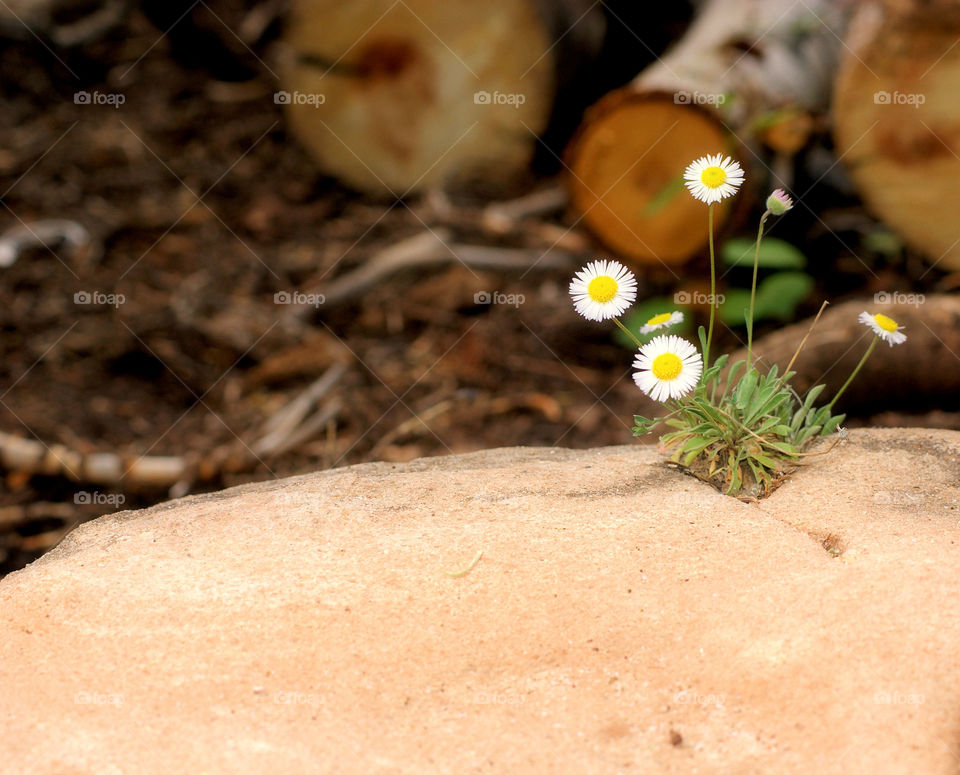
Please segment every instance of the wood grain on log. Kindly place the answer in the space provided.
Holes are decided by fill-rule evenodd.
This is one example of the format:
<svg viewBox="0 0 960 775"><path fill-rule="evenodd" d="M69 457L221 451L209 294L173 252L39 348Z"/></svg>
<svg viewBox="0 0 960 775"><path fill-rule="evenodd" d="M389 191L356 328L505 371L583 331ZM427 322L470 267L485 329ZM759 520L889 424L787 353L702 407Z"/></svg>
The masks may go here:
<svg viewBox="0 0 960 775"><path fill-rule="evenodd" d="M367 193L401 195L455 178L485 177L507 179L527 169L539 134L547 124L553 104L560 59L571 40L592 29L589 19L600 11L582 0L545 5L536 0L409 0L400 4L382 0L296 0L291 10L287 40L295 59L286 69L283 97L292 131L326 172ZM555 15L576 12L588 20L575 25L554 25L543 13L550 7ZM559 42L557 29L565 26L575 31ZM590 32L584 45L596 46L597 35Z"/></svg>
<svg viewBox="0 0 960 775"><path fill-rule="evenodd" d="M957 99L960 82L960 7L954 0L929 2L863 3L851 24L847 53L838 76L834 104L834 130L838 153L849 169L863 199L874 212L931 261L954 270L960 268L960 236L953 193L960 163L960 104Z"/></svg>
<svg viewBox="0 0 960 775"><path fill-rule="evenodd" d="M707 244L707 221L701 205L682 193L682 171L693 160L709 153L734 154L748 166L756 156L742 151L741 144L754 145L758 140L757 119L779 109L804 114L825 110L846 15L823 0L801 4L787 0L709 0L685 36L656 63L641 72L631 84L602 98L588 113L567 150L572 204L595 235L620 256L644 263L682 264ZM718 227L730 216L731 204L723 203L716 209ZM792 142L791 153L800 147Z"/></svg>

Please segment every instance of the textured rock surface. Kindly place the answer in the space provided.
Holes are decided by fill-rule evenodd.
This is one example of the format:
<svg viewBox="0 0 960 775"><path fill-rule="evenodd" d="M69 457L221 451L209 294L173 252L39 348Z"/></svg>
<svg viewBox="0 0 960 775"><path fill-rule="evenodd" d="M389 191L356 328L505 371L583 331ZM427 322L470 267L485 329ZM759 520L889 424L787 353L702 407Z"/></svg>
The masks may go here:
<svg viewBox="0 0 960 775"><path fill-rule="evenodd" d="M761 505L740 503L661 465L647 447L591 450L509 449L395 465L367 465L246 487L98 519L76 530L57 550L0 583L0 770L20 773L507 772L554 773L957 773L960 751L960 434L945 431L886 430L850 433L849 441L803 470ZM484 555L469 573L456 579L444 573L465 569L480 550Z"/></svg>

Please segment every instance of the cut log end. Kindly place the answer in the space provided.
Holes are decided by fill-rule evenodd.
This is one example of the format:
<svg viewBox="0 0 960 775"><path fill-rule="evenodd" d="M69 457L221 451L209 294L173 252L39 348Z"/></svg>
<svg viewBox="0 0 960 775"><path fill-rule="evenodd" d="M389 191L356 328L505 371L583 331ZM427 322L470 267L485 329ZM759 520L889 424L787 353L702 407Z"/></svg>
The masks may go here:
<svg viewBox="0 0 960 775"><path fill-rule="evenodd" d="M628 88L607 97L593 108L568 149L568 164L571 170L571 202L594 234L616 255L642 263L677 265L686 261L707 242L706 207L688 194L682 184L683 171L693 160L709 153L729 153L731 140L720 121L703 108L676 103L672 94L638 93ZM718 226L727 219L731 205L727 200L716 205L715 214Z"/></svg>
<svg viewBox="0 0 960 775"><path fill-rule="evenodd" d="M955 183L960 152L960 121L956 97L960 79L960 9L954 5L932 9L925 4L903 3L900 9L886 8L866 3L852 22L850 50L837 78L834 101L834 131L838 156L843 159L869 209L904 237L908 244L945 268L960 269L960 234L957 230L954 199L948 195Z"/></svg>
<svg viewBox="0 0 960 775"><path fill-rule="evenodd" d="M551 36L531 0L496 0L480 5L464 0L413 0L391 6L381 0L355 0L347 4L330 0L296 0L286 36L292 55L284 80L290 128L324 171L367 193L400 195L455 179L469 179L485 169L509 180L528 168L538 135L549 118L555 86Z"/></svg>

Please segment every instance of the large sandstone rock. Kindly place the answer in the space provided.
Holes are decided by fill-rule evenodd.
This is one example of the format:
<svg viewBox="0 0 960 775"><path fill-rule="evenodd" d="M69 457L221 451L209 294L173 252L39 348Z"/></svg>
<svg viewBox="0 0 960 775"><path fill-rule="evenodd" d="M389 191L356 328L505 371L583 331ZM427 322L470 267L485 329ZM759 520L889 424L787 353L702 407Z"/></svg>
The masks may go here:
<svg viewBox="0 0 960 775"><path fill-rule="evenodd" d="M593 450L509 449L395 465L372 464L235 489L101 518L78 529L57 550L0 583L0 771L14 773L957 773L960 749L960 434L943 430L852 431L848 442L803 470L762 504L743 504L661 465L651 449L637 446ZM480 550L483 556L466 576L446 575L467 568Z"/></svg>

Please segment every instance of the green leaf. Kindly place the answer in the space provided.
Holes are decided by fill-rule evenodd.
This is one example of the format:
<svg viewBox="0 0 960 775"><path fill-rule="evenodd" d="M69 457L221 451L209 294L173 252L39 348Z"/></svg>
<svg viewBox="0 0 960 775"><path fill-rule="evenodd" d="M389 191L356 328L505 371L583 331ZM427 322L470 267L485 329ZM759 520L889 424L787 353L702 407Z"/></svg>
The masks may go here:
<svg viewBox="0 0 960 775"><path fill-rule="evenodd" d="M806 267L807 260L803 253L791 244L781 239L765 237L760 245L758 267L772 269L802 269ZM725 264L732 266L744 266L753 268L756 245L755 240L747 237L738 237L727 240L721 248L721 255Z"/></svg>
<svg viewBox="0 0 960 775"><path fill-rule="evenodd" d="M794 432L798 432L809 416L814 402L822 391L825 389L825 385L821 384L813 387L809 390L802 405L794 415L791 423L791 427Z"/></svg>
<svg viewBox="0 0 960 775"><path fill-rule="evenodd" d="M740 489L742 482L742 476L740 466L740 460L742 456L742 451L738 450L731 461L729 465L731 477L730 478L730 484L727 493L732 494Z"/></svg>
<svg viewBox="0 0 960 775"><path fill-rule="evenodd" d="M702 451L715 442L715 439L710 438L706 439L691 439L684 447L682 451L685 456L683 462L684 466L689 466L693 461Z"/></svg>
<svg viewBox="0 0 960 775"><path fill-rule="evenodd" d="M721 372L729 357L729 354L724 354L719 356L701 376L701 384L707 385L713 382L719 378Z"/></svg>
<svg viewBox="0 0 960 775"><path fill-rule="evenodd" d="M802 272L779 272L768 277L758 287L755 311L755 318L760 319L775 319L785 322L794 319L797 306L808 298L814 289L815 283L812 277Z"/></svg>
<svg viewBox="0 0 960 775"><path fill-rule="evenodd" d="M650 218L655 215L673 199L684 190L684 182L683 175L678 175L661 188L651 199L643 211L644 217Z"/></svg>
<svg viewBox="0 0 960 775"><path fill-rule="evenodd" d="M825 406L818 409L814 415L811 425L823 425L830 417L830 406Z"/></svg>
<svg viewBox="0 0 960 775"><path fill-rule="evenodd" d="M772 319L786 322L794 318L797 306L809 297L815 286L813 278L802 272L789 271L775 273L766 278L758 285L755 302L754 315L755 320ZM728 288L724 296L724 300L719 309L719 316L722 322L731 327L745 325L745 317L744 310L749 308L750 290L738 288Z"/></svg>
<svg viewBox="0 0 960 775"><path fill-rule="evenodd" d="M750 399L757 385L759 374L755 369L751 368L745 372L734 392L734 401L737 406L741 408L745 407Z"/></svg>
<svg viewBox="0 0 960 775"><path fill-rule="evenodd" d="M866 233L862 238L862 242L864 250L871 253L875 253L890 259L898 257L904 248L904 242L897 234L889 230L883 229L879 229L874 231Z"/></svg>
<svg viewBox="0 0 960 775"><path fill-rule="evenodd" d="M769 386L766 390L770 391L769 395L761 401L755 402L754 407L744 420L745 424L749 425L762 417L773 414L781 404L791 398L791 394L784 390L776 390L776 385L772 391ZM770 419L779 420L776 416Z"/></svg>
<svg viewBox="0 0 960 775"><path fill-rule="evenodd" d="M758 466L754 459L750 458L747 458L747 462L754 475L755 480L764 487L765 491L769 484L770 479L769 475L762 467Z"/></svg>
<svg viewBox="0 0 960 775"><path fill-rule="evenodd" d="M728 390L737 382L737 374L741 368L746 366L746 360L740 360L733 363L730 367L727 374L727 382L722 397L726 396Z"/></svg>
<svg viewBox="0 0 960 775"><path fill-rule="evenodd" d="M784 466L782 464L789 461L778 461L768 456L760 454L761 455L753 455L754 459L766 467L775 472L779 470Z"/></svg>
<svg viewBox="0 0 960 775"><path fill-rule="evenodd" d="M846 414L841 414L832 417L829 421L825 423L821 435L826 436L834 432L838 426L842 423L846 416Z"/></svg>
<svg viewBox="0 0 960 775"><path fill-rule="evenodd" d="M738 288L728 288L724 294L724 302L718 307L719 319L728 326L745 326L745 310L749 309L750 291ZM755 307L755 318L760 318L758 311Z"/></svg>

